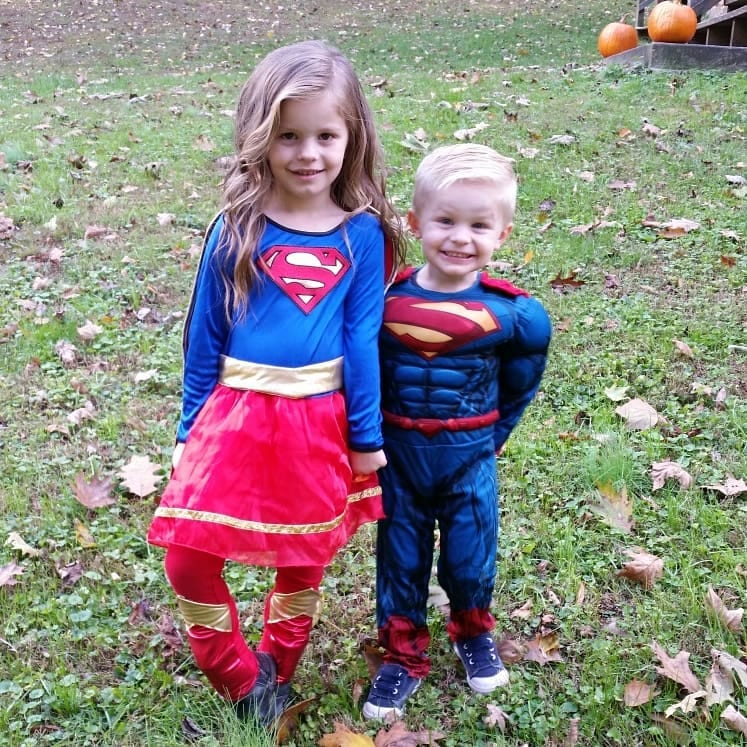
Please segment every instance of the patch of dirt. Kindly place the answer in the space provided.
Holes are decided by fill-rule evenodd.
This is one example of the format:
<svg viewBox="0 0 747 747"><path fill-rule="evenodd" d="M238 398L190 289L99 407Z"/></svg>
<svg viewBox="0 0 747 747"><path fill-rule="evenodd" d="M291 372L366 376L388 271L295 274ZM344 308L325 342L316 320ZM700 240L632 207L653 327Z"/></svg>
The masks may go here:
<svg viewBox="0 0 747 747"><path fill-rule="evenodd" d="M0 63L10 63L8 70L30 70L48 67L57 62L67 67L84 68L94 60L99 63L137 57L146 62L186 59L196 54L204 47L257 42L275 38L335 38L362 30L381 30L382 45L388 28L422 27L429 19L458 17L472 12L496 12L497 3L484 0L422 0L416 4L409 2L316 1L302 0L282 5L234 0L164 0L147 4L139 0L30 0L20 3L10 0L0 0ZM501 9L516 7L519 0L500 0Z"/></svg>

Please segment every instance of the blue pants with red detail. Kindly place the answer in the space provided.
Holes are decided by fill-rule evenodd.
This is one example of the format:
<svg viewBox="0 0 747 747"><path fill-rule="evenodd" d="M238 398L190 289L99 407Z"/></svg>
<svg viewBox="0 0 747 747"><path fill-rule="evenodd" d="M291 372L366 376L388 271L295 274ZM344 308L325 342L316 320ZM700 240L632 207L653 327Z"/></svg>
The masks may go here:
<svg viewBox="0 0 747 747"><path fill-rule="evenodd" d="M430 639L426 621L429 586L434 553L434 532L437 524L440 532L437 577L450 602L450 619L446 629L452 641L471 638L493 629L495 622L489 611L495 582L499 515L497 474L492 428L460 432L442 432L431 438L419 432L385 427L387 467L379 472L386 518L378 522L377 551L377 621L380 643L386 650L384 661L400 663L412 676L423 677L431 670L427 652Z"/></svg>

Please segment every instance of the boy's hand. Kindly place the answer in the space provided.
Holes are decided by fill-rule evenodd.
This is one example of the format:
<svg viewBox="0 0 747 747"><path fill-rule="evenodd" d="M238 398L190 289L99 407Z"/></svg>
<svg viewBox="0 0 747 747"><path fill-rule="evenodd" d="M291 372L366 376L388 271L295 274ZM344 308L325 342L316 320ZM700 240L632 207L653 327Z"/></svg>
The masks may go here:
<svg viewBox="0 0 747 747"><path fill-rule="evenodd" d="M375 452L350 452L350 462L353 473L353 482L360 482L366 480L370 475L386 465L387 461L383 449Z"/></svg>

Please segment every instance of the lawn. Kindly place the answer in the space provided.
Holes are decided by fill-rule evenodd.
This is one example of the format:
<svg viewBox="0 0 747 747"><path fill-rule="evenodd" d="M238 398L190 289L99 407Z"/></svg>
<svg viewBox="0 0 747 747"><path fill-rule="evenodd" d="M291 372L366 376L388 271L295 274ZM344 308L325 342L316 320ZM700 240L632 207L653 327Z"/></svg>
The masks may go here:
<svg viewBox="0 0 747 747"><path fill-rule="evenodd" d="M414 170L423 154L438 144L473 138L515 159L520 185L516 229L489 269L540 297L553 318L554 340L542 390L511 439L500 464L502 522L494 612L512 684L488 698L472 695L446 639L443 603L435 589L431 617L433 673L407 708L403 723L382 727L362 721L374 624L374 527L364 528L334 562L324 581L325 609L294 683L300 697L312 700L278 737L290 747L434 744L443 747L630 747L743 744L747 733L747 446L747 74L712 71L656 71L602 64L595 43L601 26L634 10L633 2L485 1L237 3L233 0L146 3L0 2L0 741L5 747L270 746L276 738L237 722L194 666L162 567L162 552L145 544L145 531L168 470L180 402L182 325L204 228L218 207L222 160L231 153L232 113L240 87L257 59L277 45L307 37L327 38L351 56L372 103L386 152L390 193L403 213L409 204ZM238 597L246 637L259 640L268 571L231 565L226 576Z"/></svg>

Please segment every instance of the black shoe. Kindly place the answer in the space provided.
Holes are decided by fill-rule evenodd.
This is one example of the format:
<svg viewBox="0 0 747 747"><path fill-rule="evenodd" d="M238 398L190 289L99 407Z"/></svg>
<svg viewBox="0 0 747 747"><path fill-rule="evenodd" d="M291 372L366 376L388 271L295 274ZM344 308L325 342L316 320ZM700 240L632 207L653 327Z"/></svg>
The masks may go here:
<svg viewBox="0 0 747 747"><path fill-rule="evenodd" d="M462 639L453 644L454 650L464 666L469 687L474 691L481 694L487 694L508 684L509 678L508 672L505 668L496 649L495 641L490 633L486 633L470 639Z"/></svg>
<svg viewBox="0 0 747 747"><path fill-rule="evenodd" d="M278 711L278 691L286 685L277 686L276 662L270 653L256 652L259 669L258 677L251 691L234 705L239 718L243 720L254 717L264 725L271 725L282 712L282 705Z"/></svg>
<svg viewBox="0 0 747 747"><path fill-rule="evenodd" d="M393 663L386 663L381 665L372 684L368 697L362 708L362 713L365 719L386 719L391 716L398 718L402 715L405 704L409 697L416 692L422 683L422 679L411 676L401 665Z"/></svg>

